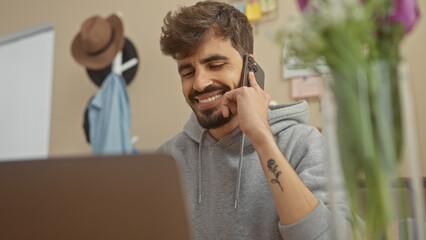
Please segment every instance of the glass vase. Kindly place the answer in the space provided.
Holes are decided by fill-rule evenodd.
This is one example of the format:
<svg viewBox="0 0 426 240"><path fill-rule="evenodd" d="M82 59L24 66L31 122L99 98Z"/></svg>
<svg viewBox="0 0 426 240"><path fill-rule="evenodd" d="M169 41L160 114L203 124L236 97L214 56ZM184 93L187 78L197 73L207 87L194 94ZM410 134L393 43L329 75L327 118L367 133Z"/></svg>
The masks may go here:
<svg viewBox="0 0 426 240"><path fill-rule="evenodd" d="M398 177L397 168L400 161L402 138L401 107L400 103L398 65L384 60L377 60L358 66L351 66L339 69L331 69L331 74L326 79L326 86L332 96L333 111L324 112L325 131L331 147L329 151L329 158L337 158L338 165L342 172L349 200L352 216L354 239L401 239L408 239L408 234L404 232L395 235L395 221L397 217L405 218L408 214L407 201L403 191L403 186ZM358 222L359 217L364 220Z"/></svg>

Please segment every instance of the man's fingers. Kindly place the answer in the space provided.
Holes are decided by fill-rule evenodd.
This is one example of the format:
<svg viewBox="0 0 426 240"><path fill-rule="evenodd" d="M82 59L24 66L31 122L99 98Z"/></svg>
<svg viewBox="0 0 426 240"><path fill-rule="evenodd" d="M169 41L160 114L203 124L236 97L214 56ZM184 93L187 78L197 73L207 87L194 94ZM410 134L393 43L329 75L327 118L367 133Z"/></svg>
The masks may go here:
<svg viewBox="0 0 426 240"><path fill-rule="evenodd" d="M231 91L224 94L226 95L223 96L222 105L221 107L222 113L225 118L229 117L231 111L234 114L238 113L237 112L237 106L236 102L233 98L235 97L235 91Z"/></svg>
<svg viewBox="0 0 426 240"><path fill-rule="evenodd" d="M222 109L222 113L225 118L229 117L230 113L230 96L229 92L228 92L224 94L223 97L221 109Z"/></svg>
<svg viewBox="0 0 426 240"><path fill-rule="evenodd" d="M230 115L229 113L229 109L228 106L222 105L222 108L221 106L223 116L226 118Z"/></svg>
<svg viewBox="0 0 426 240"><path fill-rule="evenodd" d="M254 88L259 88L259 84L258 86L255 76L253 72L249 72L248 77L250 86Z"/></svg>
<svg viewBox="0 0 426 240"><path fill-rule="evenodd" d="M238 113L238 109L237 104L236 102L230 102L229 107L230 110L234 115Z"/></svg>
<svg viewBox="0 0 426 240"><path fill-rule="evenodd" d="M229 112L229 102L228 104L229 100L226 97L226 93L223 97L221 108L223 116L226 118L228 117L230 113Z"/></svg>

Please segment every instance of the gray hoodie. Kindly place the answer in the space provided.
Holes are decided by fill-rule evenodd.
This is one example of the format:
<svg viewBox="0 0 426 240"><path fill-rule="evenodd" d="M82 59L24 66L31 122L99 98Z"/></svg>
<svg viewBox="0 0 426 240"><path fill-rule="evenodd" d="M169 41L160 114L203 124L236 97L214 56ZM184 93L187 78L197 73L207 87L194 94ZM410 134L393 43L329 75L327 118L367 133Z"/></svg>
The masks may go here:
<svg viewBox="0 0 426 240"><path fill-rule="evenodd" d="M184 182L186 186L188 207L192 220L192 225L195 239L299 239L303 240L316 239L332 239L330 203L326 187L327 183L327 175L325 139L316 128L308 125L309 114L306 101L287 105L271 106L268 115L268 121L277 143L286 158L307 187L311 190L319 201L318 205L308 216L293 224L284 226L279 223L279 218L271 191L260 164L258 156L249 139L238 128L218 141L212 138L198 123L193 112L183 131L162 145L158 150L172 155L179 161L184 177ZM340 220L347 223L346 216L339 215ZM338 208L346 211L345 205Z"/></svg>

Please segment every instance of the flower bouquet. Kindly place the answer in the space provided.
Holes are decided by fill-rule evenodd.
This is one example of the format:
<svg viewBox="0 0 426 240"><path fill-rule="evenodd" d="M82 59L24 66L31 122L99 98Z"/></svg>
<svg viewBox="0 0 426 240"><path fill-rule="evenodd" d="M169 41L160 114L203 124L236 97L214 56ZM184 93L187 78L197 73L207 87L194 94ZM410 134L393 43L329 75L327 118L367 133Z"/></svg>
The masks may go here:
<svg viewBox="0 0 426 240"><path fill-rule="evenodd" d="M324 60L330 69L329 87L335 99L336 111L336 130L340 162L349 196L352 212L354 233L360 230L356 220L360 207L358 194L360 178L365 186L365 229L360 236L369 239L394 239L390 222L398 215L407 215L407 205L403 196L397 203L391 200L391 187L399 184L396 180L398 163L401 155L402 137L401 108L398 84L398 67L401 61L399 54L399 46L405 34L411 31L419 15L416 0L297 0L303 14L276 35L278 42L286 44L287 54L291 57L295 57L305 65L315 69L319 59Z"/></svg>

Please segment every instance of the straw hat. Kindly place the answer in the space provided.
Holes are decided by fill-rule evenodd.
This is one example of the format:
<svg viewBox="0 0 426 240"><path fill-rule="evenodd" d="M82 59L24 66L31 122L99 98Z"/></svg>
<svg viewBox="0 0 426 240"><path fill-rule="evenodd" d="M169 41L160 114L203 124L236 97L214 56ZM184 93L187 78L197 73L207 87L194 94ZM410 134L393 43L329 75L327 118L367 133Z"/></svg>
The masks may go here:
<svg viewBox="0 0 426 240"><path fill-rule="evenodd" d="M118 51L122 50L125 40L123 32L123 25L120 18L114 14L105 19L99 16L94 16L89 18L82 24L81 29L72 42L71 51L74 58L77 62L89 69L97 70L102 69L111 64Z"/></svg>

